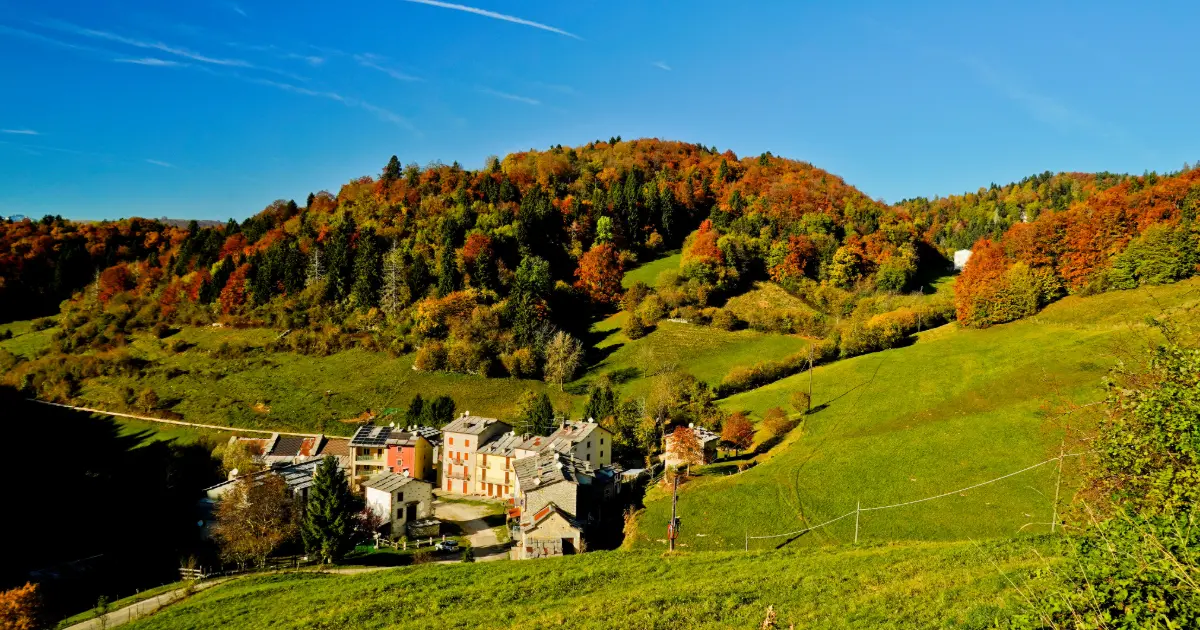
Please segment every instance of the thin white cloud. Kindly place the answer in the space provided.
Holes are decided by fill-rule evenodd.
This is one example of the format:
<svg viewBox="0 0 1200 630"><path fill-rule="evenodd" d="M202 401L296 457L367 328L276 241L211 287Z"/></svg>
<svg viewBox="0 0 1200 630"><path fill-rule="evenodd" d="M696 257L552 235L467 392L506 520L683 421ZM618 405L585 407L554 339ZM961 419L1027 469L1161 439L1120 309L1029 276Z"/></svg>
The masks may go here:
<svg viewBox="0 0 1200 630"><path fill-rule="evenodd" d="M2 33L51 45L64 48L81 51L97 53L105 53L105 51L89 46L73 43L63 41L28 31L3 25L0 25L0 33Z"/></svg>
<svg viewBox="0 0 1200 630"><path fill-rule="evenodd" d="M535 99L519 95L508 93L486 88L481 88L479 92L504 99L524 103L531 105L541 105L541 102Z"/></svg>
<svg viewBox="0 0 1200 630"><path fill-rule="evenodd" d="M243 59L215 57L207 55L181 47L170 45L160 41L141 40L111 32L83 27L64 22L52 21L41 25L86 37L114 42L137 48L155 50L201 63L225 67L252 69L269 72L300 81L307 81L307 78L283 71L267 67L258 66Z"/></svg>
<svg viewBox="0 0 1200 630"><path fill-rule="evenodd" d="M411 3L422 4L442 8L470 13L490 18L522 25L551 32L580 40L584 38L564 30L551 26L517 17L473 7L434 0L403 0Z"/></svg>
<svg viewBox="0 0 1200 630"><path fill-rule="evenodd" d="M185 65L179 62L151 57L145 57L141 58L118 58L113 60L114 62L147 66L170 67L175 67Z"/></svg>
<svg viewBox="0 0 1200 630"><path fill-rule="evenodd" d="M41 135L38 131L30 129L0 129L0 133L16 135L35 136Z"/></svg>
<svg viewBox="0 0 1200 630"><path fill-rule="evenodd" d="M652 64L656 67L665 71L672 71L672 69L669 65L662 61L657 61Z"/></svg>
<svg viewBox="0 0 1200 630"><path fill-rule="evenodd" d="M349 107L361 109L372 113L384 120L416 132L418 131L409 120L387 109L361 100L353 97L347 97L335 92L314 90L308 88L266 79L245 77L233 75L237 78L252 83L276 88L285 91L308 96L327 99L339 102Z"/></svg>
<svg viewBox="0 0 1200 630"><path fill-rule="evenodd" d="M230 3L230 8L236 13L244 17L248 17L247 13L236 3Z"/></svg>
<svg viewBox="0 0 1200 630"><path fill-rule="evenodd" d="M317 55L303 54L285 51L273 45L260 45L244 44L236 42L227 42L226 45L235 48L258 52L265 52L279 59L288 60L301 60L313 66L318 66L323 64L327 58Z"/></svg>
<svg viewBox="0 0 1200 630"><path fill-rule="evenodd" d="M396 80L409 82L420 81L423 79L404 73L402 71L380 64L386 60L377 55L368 53L366 54L357 54L353 57L361 66L379 71L384 73Z"/></svg>
<svg viewBox="0 0 1200 630"><path fill-rule="evenodd" d="M166 168L174 168L174 165L167 162L153 159L145 159L144 161L150 164Z"/></svg>

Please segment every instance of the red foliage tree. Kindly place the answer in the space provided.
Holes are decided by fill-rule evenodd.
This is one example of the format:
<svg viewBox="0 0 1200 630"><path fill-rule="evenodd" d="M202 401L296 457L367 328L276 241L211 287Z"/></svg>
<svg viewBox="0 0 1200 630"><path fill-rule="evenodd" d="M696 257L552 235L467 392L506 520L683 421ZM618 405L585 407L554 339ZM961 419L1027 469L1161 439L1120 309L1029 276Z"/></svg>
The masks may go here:
<svg viewBox="0 0 1200 630"><path fill-rule="evenodd" d="M723 423L721 437L722 441L729 447L734 449L735 453L748 449L752 446L755 434L755 429L745 415L740 412L735 412Z"/></svg>
<svg viewBox="0 0 1200 630"><path fill-rule="evenodd" d="M126 264L118 264L104 270L100 275L97 296L102 303L107 303L114 295L133 288L133 281Z"/></svg>
<svg viewBox="0 0 1200 630"><path fill-rule="evenodd" d="M462 250L462 258L469 268L473 268L477 259L481 257L486 260L492 256L491 239L482 233L475 232L468 235Z"/></svg>
<svg viewBox="0 0 1200 630"><path fill-rule="evenodd" d="M810 273L813 265L818 259L818 252L811 239L806 236L790 236L788 240L787 253L783 260L771 268L770 272L772 279L778 282L788 278L797 279Z"/></svg>
<svg viewBox="0 0 1200 630"><path fill-rule="evenodd" d="M586 291L593 300L605 304L615 304L619 301L623 289L621 283L622 265L616 248L606 242L594 246L580 258L579 267L576 271L577 281L576 286Z"/></svg>
<svg viewBox="0 0 1200 630"><path fill-rule="evenodd" d="M219 299L223 313L228 314L237 310L245 303L246 293L246 278L250 270L250 264L243 264L233 271L220 294Z"/></svg>

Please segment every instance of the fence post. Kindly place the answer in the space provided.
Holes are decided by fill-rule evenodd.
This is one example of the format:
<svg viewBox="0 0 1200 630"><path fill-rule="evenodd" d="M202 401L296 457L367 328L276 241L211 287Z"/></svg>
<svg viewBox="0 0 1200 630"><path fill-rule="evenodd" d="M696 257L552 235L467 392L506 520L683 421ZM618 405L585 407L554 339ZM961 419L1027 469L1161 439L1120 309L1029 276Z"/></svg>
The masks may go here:
<svg viewBox="0 0 1200 630"><path fill-rule="evenodd" d="M745 533L745 551L748 552L748 539L749 541L748 533L748 529Z"/></svg>
<svg viewBox="0 0 1200 630"><path fill-rule="evenodd" d="M1065 436L1060 443L1060 454L1058 458L1058 465L1056 489L1053 507L1053 514L1051 524L1051 530L1053 534L1056 530L1057 512L1057 506L1059 499L1061 484L1063 461L1063 453L1065 446Z"/></svg>
<svg viewBox="0 0 1200 630"><path fill-rule="evenodd" d="M859 540L859 519L861 511L861 501L858 501L856 506L855 521L855 544L857 544Z"/></svg>

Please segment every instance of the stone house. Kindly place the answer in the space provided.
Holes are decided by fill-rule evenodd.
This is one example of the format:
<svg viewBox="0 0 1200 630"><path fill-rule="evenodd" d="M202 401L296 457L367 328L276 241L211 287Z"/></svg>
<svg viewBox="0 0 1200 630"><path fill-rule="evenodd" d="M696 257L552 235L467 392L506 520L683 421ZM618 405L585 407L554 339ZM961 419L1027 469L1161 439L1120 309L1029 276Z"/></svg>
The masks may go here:
<svg viewBox="0 0 1200 630"><path fill-rule="evenodd" d="M520 511L520 525L516 555L517 559L574 553L583 548L587 527L601 523L608 515L608 508L613 507L620 489L620 467L596 466L555 451L547 451L537 455L518 459L515 463L517 504Z"/></svg>
<svg viewBox="0 0 1200 630"><path fill-rule="evenodd" d="M694 432L703 452L703 463L710 463L716 459L720 438L718 434L702 427L690 423L688 428ZM663 439L663 452L659 458L668 466L674 466L686 463L681 459L675 456L673 451L674 445L674 438L672 433L667 433Z"/></svg>
<svg viewBox="0 0 1200 630"><path fill-rule="evenodd" d="M362 484L364 489L366 506L382 519L384 532L391 538L410 535L411 525L427 520L432 516L433 484L405 475L386 471L375 474Z"/></svg>

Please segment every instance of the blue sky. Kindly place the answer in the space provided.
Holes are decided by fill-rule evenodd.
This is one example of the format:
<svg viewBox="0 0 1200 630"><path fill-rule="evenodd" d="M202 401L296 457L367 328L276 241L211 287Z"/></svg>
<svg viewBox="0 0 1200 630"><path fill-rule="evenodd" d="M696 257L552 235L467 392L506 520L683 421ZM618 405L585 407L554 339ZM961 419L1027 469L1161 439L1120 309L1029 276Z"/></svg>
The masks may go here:
<svg viewBox="0 0 1200 630"><path fill-rule="evenodd" d="M1185 2L1106 6L1104 2L903 3L883 2L540 1L278 0L44 0L36 2L0 2L0 213L59 214L74 218L159 217L244 218L278 198L297 198L379 170L393 153L406 163L438 160L479 167L489 155L618 136L681 139L752 155L765 151L810 162L842 176L868 194L893 202L909 196L957 193L1047 170L1167 171L1200 159L1195 107L1200 90L1194 48L1200 5Z"/></svg>

